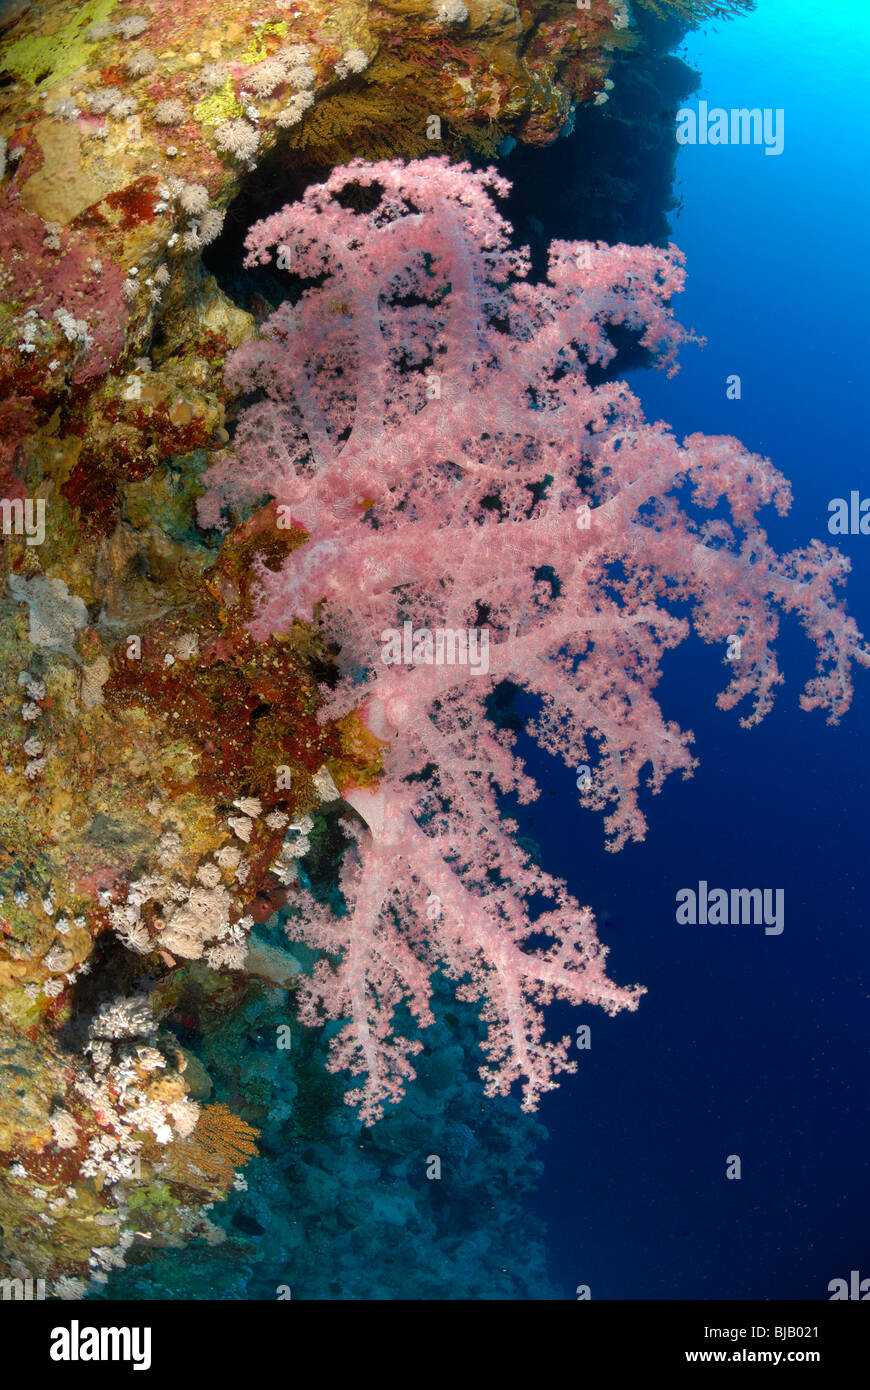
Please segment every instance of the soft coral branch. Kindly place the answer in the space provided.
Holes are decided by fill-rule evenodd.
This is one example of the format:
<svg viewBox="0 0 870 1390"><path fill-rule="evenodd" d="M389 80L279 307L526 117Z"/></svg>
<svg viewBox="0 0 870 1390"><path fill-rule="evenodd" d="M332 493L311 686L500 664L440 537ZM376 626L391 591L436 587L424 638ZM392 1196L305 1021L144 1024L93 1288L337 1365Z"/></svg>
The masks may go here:
<svg viewBox="0 0 870 1390"><path fill-rule="evenodd" d="M625 382L589 383L587 368L614 360L613 326L630 331L670 371L686 334L668 303L683 285L682 255L675 249L554 243L547 278L535 284L491 198L507 190L499 176L436 160L350 165L251 231L248 263L268 262L279 246L298 276L315 282L273 314L260 338L232 355L228 376L233 388L259 394L240 419L234 465L225 459L209 476L201 519L217 525L224 511L272 497L308 535L277 571L259 565L260 600L250 628L261 639L316 616L340 648L338 685L324 693L324 719L360 708L370 731L383 741L383 774L376 790L342 789L365 823L343 869L344 917L318 907L295 931L339 962L320 962L304 990L305 1016L347 1020L333 1045L333 1065L362 1078L353 1095L368 1122L401 1094L420 1042L401 1036L396 1009L403 1000L420 1027L429 1021L429 976L440 966L478 1004L489 1029L483 1075L490 1093L522 1083L528 1108L570 1063L566 1043L543 1041L543 1009L552 998L634 1009L640 992L609 983L591 914L520 851L498 807L499 794L537 795L507 732L488 719L487 701L497 683L510 680L539 701L528 730L543 748L592 772L580 799L603 814L612 849L646 834L640 788L658 791L670 773L691 774L691 735L666 719L655 697L663 655L694 631L709 643L740 637L741 651L719 705L751 702L744 724L765 715L781 678L774 651L780 612L797 615L818 652L818 668L801 701L838 719L850 702L852 661L870 664L857 628L835 601L848 564L818 543L780 558L757 520L764 507L788 510L789 486L772 465L729 438L693 435L680 445L663 423L649 424ZM427 661L384 665L380 643L407 621L416 629L487 629L488 669Z"/></svg>

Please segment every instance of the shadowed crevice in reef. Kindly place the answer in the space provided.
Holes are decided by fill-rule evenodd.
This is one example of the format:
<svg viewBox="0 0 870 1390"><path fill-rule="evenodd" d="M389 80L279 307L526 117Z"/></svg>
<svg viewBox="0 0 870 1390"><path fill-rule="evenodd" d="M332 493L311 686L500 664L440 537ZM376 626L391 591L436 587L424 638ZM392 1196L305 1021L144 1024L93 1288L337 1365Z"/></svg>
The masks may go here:
<svg viewBox="0 0 870 1390"><path fill-rule="evenodd" d="M700 75L673 53L687 30L678 20L660 22L640 11L636 19L643 43L636 52L615 57L610 76L613 86L607 102L600 106L588 104L575 110L573 130L542 150L516 146L501 160L501 168L514 184L504 212L530 247L536 267L545 262L547 247L552 239L578 239L619 243L665 245L674 232L668 215L680 207L674 189L676 157L675 118L678 107L699 87Z"/></svg>

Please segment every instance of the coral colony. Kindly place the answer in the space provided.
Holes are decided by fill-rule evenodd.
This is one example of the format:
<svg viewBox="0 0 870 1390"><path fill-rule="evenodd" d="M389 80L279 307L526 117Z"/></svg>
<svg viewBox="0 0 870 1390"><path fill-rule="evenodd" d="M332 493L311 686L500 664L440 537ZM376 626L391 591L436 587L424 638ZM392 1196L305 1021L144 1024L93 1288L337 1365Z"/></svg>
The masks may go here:
<svg viewBox="0 0 870 1390"><path fill-rule="evenodd" d="M780 557L772 551L756 518L766 504L784 513L790 498L782 475L731 438L692 435L680 446L664 424L649 424L623 381L590 386L586 370L615 356L607 327L629 327L661 364L671 367L685 337L668 304L685 278L677 249L554 243L545 282L535 283L492 199L508 188L499 176L434 160L352 165L252 229L246 241L250 266L282 256L298 277L317 282L294 304L287 300L227 364L231 389L262 395L240 418L235 457L211 469L199 516L204 525L219 524L221 504L272 498L281 521L304 541L279 567L259 561L259 601L249 627L260 640L317 618L338 649L339 683L326 693L320 717L344 717L356 708L384 751L377 785L339 787L362 821L340 879L348 916L314 904L288 930L325 954L300 990L304 1018L348 1019L333 1044L332 1066L365 1078L349 1096L369 1123L400 1096L421 1043L400 1035L394 1016L400 999L420 1026L430 1023L429 976L439 965L488 1023L486 1093L505 1093L518 1081L530 1110L568 1062L569 1039L545 1043L543 1007L553 998L598 1003L609 1012L637 1006L639 992L609 982L591 914L522 852L499 813L498 794L538 795L506 733L486 717L487 696L507 680L540 698L530 734L569 765L595 763L584 803L604 812L611 849L645 834L638 793L643 777L655 792L671 772L691 773L690 735L666 720L654 697L663 654L694 631L709 643L740 635L743 659L718 703L726 709L748 700L747 725L763 718L781 679L772 646L780 612L796 614L818 649L818 671L801 700L837 718L850 703L850 661L870 662L854 625L832 600L845 561L820 544ZM442 633L441 662L419 642L410 662L379 662L378 643L416 620ZM473 633L485 614L489 671L444 659L444 631ZM378 191L374 211L354 211L353 188ZM536 894L549 906L533 917L527 903ZM525 945L543 935L548 949Z"/></svg>
<svg viewBox="0 0 870 1390"><path fill-rule="evenodd" d="M574 106L607 104L615 55L634 55L630 11L620 0L514 6L485 0L253 3L38 0L13 12L0 37L0 466L4 578L0 651L7 678L0 702L0 1220L6 1281L72 1300L103 1291L159 1251L226 1243L219 1207L249 1189L243 1167L295 1125L298 1173L326 1132L361 1174L359 1128L414 1111L411 1085L490 1100L483 1120L514 1137L504 1193L520 1193L536 1130L502 1099L513 1093L527 1112L573 1068L566 1039L546 1037L551 1001L636 1010L643 988L611 981L593 915L521 845L502 799L538 796L509 723L492 712L506 688L526 692L530 738L583 775L581 802L602 815L611 850L645 836L642 791L693 771L692 735L671 722L655 698L664 654L691 636L741 654L717 703L757 724L782 680L774 649L780 614L798 618L818 655L801 703L837 721L851 700L851 664L870 657L837 597L848 563L819 541L778 556L762 530L765 509L788 510L789 486L772 465L727 437L675 438L665 423L649 423L614 365L618 337L672 373L687 334L670 308L685 279L677 247L553 241L541 276L497 207L509 185L493 168L473 173L464 154L494 159L506 140L544 146L570 127ZM245 268L269 271L272 300L252 314L229 299L205 265L242 214L236 197L262 179L291 185L294 199L247 230ZM426 1110L457 1162L478 1163L469 1125ZM479 1251L467 1246L455 1296L488 1296ZM649 4L652 16L726 16L748 4ZM336 1206L329 1161L305 1192L312 1212ZM493 1269L507 1265L505 1225L495 1215L487 1234ZM239 1297L241 1275L227 1254L226 1297Z"/></svg>

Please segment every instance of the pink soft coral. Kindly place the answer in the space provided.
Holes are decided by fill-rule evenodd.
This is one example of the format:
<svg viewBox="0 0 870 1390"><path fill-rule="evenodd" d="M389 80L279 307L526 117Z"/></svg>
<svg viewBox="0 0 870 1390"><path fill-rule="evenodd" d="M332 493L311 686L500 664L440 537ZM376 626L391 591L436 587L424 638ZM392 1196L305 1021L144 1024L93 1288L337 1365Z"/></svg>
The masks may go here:
<svg viewBox="0 0 870 1390"><path fill-rule="evenodd" d="M818 649L818 672L801 701L838 717L850 703L850 661L870 662L855 626L833 599L848 562L820 543L779 558L755 519L762 505L788 510L789 486L768 461L750 454L734 439L693 435L680 446L664 424L648 424L625 382L589 383L588 366L607 366L615 352L608 329L620 324L669 367L685 335L667 305L684 281L677 249L553 243L546 282L535 284L489 194L507 191L498 175L433 161L350 165L250 231L248 264L280 262L316 284L272 314L261 338L232 355L228 376L232 387L261 394L243 413L235 442L239 457L212 470L200 519L215 526L225 507L270 498L311 537L277 572L260 567L262 600L251 629L261 638L316 615L340 646L340 683L327 696L325 718L362 706L369 729L385 742L384 771L377 790L343 789L364 822L342 874L347 917L317 906L301 929L309 943L341 959L336 970L322 959L303 993L303 1016L347 1019L333 1046L332 1064L365 1078L353 1096L368 1123L401 1094L419 1044L395 1034L395 1008L403 998L420 1026L429 1022L429 977L440 965L488 1022L486 1091L504 1093L519 1079L528 1109L570 1063L567 1042L542 1042L542 1006L555 997L615 1010L636 1007L640 991L610 984L591 914L519 850L497 805L499 792L530 801L538 792L514 754L511 736L486 717L494 682L511 681L541 698L531 731L542 747L590 770L581 797L604 812L612 849L646 832L638 795L642 774L655 792L670 772L692 773L691 735L665 719L654 697L662 654L694 630L710 643L741 639L722 707L752 698L746 725L762 718L781 679L772 647L780 611L797 614ZM435 630L486 637L489 660L436 662ZM406 621L417 635L409 664L382 660ZM549 905L531 917L530 898Z"/></svg>

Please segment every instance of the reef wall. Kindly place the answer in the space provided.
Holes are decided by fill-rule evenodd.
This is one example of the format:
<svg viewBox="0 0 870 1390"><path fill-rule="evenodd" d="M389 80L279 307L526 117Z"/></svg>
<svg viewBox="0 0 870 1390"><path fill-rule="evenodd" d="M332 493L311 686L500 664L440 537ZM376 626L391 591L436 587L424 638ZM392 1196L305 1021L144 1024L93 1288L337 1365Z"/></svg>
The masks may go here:
<svg viewBox="0 0 870 1390"><path fill-rule="evenodd" d="M215 1099L200 1058L177 1037L194 1011L181 985L195 969L200 1007L241 1008L251 989L290 990L299 967L290 952L251 930L279 907L316 818L351 770L360 784L377 769L377 744L353 718L322 726L314 716L328 656L314 631L256 645L244 627L251 553L281 558L292 541L263 535L262 520L224 541L194 524L202 471L229 445L224 357L254 333L253 318L228 299L201 262L242 190L262 174L299 186L353 155L492 154L506 136L540 147L566 127L574 102L603 102L612 57L634 43L622 5L488 0L353 0L208 3L18 0L0 10L0 451L4 562L0 654L7 681L0 699L0 1066L0 1221L5 1275L45 1279L55 1296L81 1297L142 1250L224 1239L206 1209L239 1183L238 1171L255 1151L256 1130Z"/></svg>

